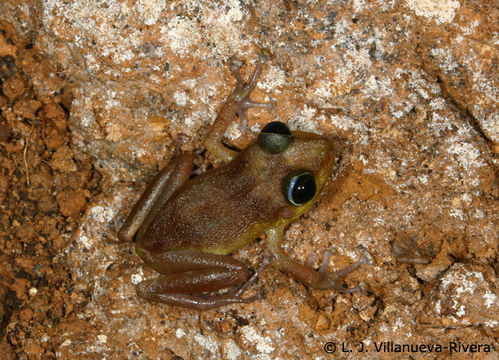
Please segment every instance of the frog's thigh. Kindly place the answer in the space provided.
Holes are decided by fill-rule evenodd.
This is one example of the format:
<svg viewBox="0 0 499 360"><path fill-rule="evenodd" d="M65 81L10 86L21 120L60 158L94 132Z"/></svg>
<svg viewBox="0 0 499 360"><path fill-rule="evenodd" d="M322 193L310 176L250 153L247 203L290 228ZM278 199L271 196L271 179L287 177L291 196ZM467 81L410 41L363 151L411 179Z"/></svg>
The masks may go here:
<svg viewBox="0 0 499 360"><path fill-rule="evenodd" d="M228 256L214 254L193 250L186 250L182 251L172 251L159 254L144 253L141 257L150 267L164 275L164 276L154 279L145 281L139 284L138 291L140 296L146 298L150 298L150 295L169 293L184 293L193 294L216 290L234 286L242 283L248 278L249 272L245 264Z"/></svg>
<svg viewBox="0 0 499 360"><path fill-rule="evenodd" d="M176 190L188 180L193 164L193 157L190 155L180 155L172 159L151 181L147 186L144 192L133 208L121 229L119 230L118 235L119 239L123 241L131 241L138 230L147 219L152 219L162 206L171 196Z"/></svg>

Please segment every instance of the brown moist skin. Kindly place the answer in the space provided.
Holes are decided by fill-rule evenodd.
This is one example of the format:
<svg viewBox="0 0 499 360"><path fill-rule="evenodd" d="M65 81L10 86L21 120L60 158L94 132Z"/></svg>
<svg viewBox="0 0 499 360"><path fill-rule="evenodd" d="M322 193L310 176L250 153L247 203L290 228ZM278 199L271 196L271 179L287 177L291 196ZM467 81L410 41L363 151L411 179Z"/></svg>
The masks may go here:
<svg viewBox="0 0 499 360"><path fill-rule="evenodd" d="M286 175L297 167L305 169L313 173L317 173L322 162L308 163L292 153L293 161L288 163L284 154L273 155L260 149L257 142L253 142L231 162L203 174L184 184L160 210L154 221L150 223L141 235L147 239L147 243L142 243L145 250L152 251L163 251L194 248L224 254L230 253L252 241L259 235L283 213L285 208L290 208L290 214L295 215L294 210L282 194L281 185ZM306 147L304 140L296 139L290 150Z"/></svg>

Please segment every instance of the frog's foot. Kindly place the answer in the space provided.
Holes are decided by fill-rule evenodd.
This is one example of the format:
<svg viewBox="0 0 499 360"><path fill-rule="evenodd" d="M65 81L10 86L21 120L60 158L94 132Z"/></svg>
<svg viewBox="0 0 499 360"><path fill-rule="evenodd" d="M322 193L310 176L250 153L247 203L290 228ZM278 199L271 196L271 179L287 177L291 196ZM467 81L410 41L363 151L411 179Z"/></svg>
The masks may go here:
<svg viewBox="0 0 499 360"><path fill-rule="evenodd" d="M355 271L362 265L371 263L365 254L362 255L360 259L351 265L344 269L331 273L327 273L329 259L332 253L331 251L326 249L323 254L323 259L318 271L323 277L323 284L319 287L329 288L333 288L343 293L353 293L363 289L361 285L349 289L345 289L340 282L349 274ZM309 255L309 262L306 264L308 265L312 263L316 258L311 258Z"/></svg>
<svg viewBox="0 0 499 360"><path fill-rule="evenodd" d="M249 287L250 286L255 283L260 273L268 266L272 264L275 260L276 259L265 259L255 272L247 281L236 287L228 291L228 293L232 293L237 296L241 296ZM258 299L261 299L261 295L257 295Z"/></svg>
<svg viewBox="0 0 499 360"><path fill-rule="evenodd" d="M255 69L248 82L244 81L239 71L243 64L243 62L233 57L230 61L230 69L237 81L237 86L243 90L240 95L243 98L247 97L251 91L255 88L260 73L264 63L269 59L268 53L262 51L259 55L259 61Z"/></svg>
<svg viewBox="0 0 499 360"><path fill-rule="evenodd" d="M242 65L241 61L235 59L231 59L231 70L237 81L237 85L233 93L234 99L239 103L239 107L237 111L237 114L241 121L241 126L244 132L247 128L247 118L246 111L250 108L265 108L270 110L274 108L276 102L270 101L265 103L252 101L249 96L252 90L256 87L258 78L263 65L268 59L268 54L262 51L259 57L259 61L255 69L248 82L244 81L239 71Z"/></svg>
<svg viewBox="0 0 499 360"><path fill-rule="evenodd" d="M222 294L218 295L200 294L196 296L201 299L205 299L211 302L223 304L238 303L250 303L254 301L263 299L264 297L263 291L258 294L247 298L241 297L251 285L255 283L259 275L264 269L275 261L275 259L270 260L266 258L259 267L249 279L241 284L229 290Z"/></svg>
<svg viewBox="0 0 499 360"><path fill-rule="evenodd" d="M254 282L250 277L250 280L237 288L218 295L203 294L194 294L174 292L151 292L148 288L151 282L145 281L137 285L137 295L150 301L160 302L176 306L180 306L200 310L206 310L229 304L240 303L250 303L263 298L263 294L259 294L251 297L242 298L241 295L247 287L246 285L249 281Z"/></svg>

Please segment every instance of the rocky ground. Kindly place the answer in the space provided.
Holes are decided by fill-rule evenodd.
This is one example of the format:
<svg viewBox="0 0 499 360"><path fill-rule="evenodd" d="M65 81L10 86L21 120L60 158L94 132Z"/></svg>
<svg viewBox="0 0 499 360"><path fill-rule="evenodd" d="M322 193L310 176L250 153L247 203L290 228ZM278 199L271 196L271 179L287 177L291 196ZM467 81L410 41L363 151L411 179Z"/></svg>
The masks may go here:
<svg viewBox="0 0 499 360"><path fill-rule="evenodd" d="M492 2L455 0L259 2L237 1L128 1L84 2L7 0L0 3L0 353L7 359L136 359L215 358L231 359L359 358L400 358L396 345L413 344L403 355L415 358L496 358L498 329L497 272L499 193L497 178L499 146L498 83L498 9ZM241 149L254 139L263 125L273 120L287 121L291 128L315 132L330 138L336 145L336 163L330 181L316 205L286 230L284 250L299 262L331 248L330 272L344 268L364 254L372 261L346 278L346 287L362 284L364 290L352 294L311 289L268 267L248 295L265 289L265 300L202 312L146 302L135 296L135 283L157 276L135 256L133 243L121 243L115 235L150 177L170 160L175 147L186 153L196 152L195 167L202 169L220 165L200 144L235 81L227 65L232 56L244 60L243 75L249 75L256 64L259 48L269 49L272 55L264 67L253 100L277 102L274 110L249 110L248 129L236 123L227 132L227 143ZM269 254L263 238L234 255L255 269Z"/></svg>

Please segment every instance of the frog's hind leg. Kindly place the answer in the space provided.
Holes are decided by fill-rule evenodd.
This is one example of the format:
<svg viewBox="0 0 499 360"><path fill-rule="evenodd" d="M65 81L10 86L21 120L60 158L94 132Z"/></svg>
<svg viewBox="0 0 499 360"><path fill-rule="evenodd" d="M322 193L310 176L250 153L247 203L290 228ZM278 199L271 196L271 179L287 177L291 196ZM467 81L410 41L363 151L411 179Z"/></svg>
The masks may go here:
<svg viewBox="0 0 499 360"><path fill-rule="evenodd" d="M205 310L232 303L248 303L260 299L261 295L247 298L241 297L249 285L256 280L256 273L248 280L249 271L245 264L231 257L192 250L172 251L155 255L148 253L139 254L150 267L164 275L158 278L144 281L137 285L137 292L139 296L148 300L166 303L173 305ZM205 293L230 287L235 287L219 295L210 295Z"/></svg>
<svg viewBox="0 0 499 360"><path fill-rule="evenodd" d="M145 228L144 224L149 219L154 218L156 212L160 210L162 206L173 194L176 190L188 180L193 166L193 157L190 155L180 155L173 158L151 181L147 186L144 192L134 206L128 217L118 233L119 239L123 241L131 241L140 228Z"/></svg>

